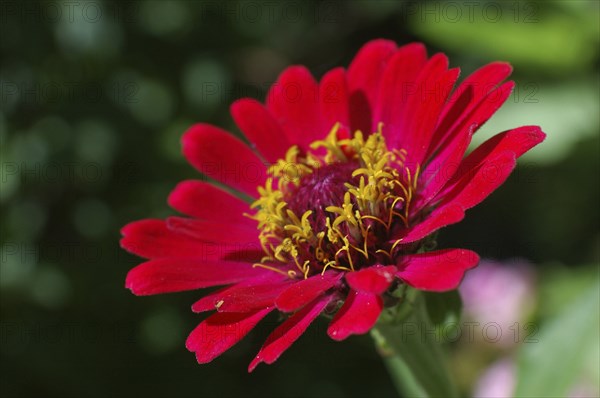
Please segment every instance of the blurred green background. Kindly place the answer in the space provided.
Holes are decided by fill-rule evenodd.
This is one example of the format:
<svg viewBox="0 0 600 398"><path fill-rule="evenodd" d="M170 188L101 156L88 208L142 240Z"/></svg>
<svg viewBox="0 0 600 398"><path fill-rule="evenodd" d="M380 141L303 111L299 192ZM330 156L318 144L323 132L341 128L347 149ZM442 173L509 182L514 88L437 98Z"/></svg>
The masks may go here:
<svg viewBox="0 0 600 398"><path fill-rule="evenodd" d="M184 346L185 337L201 319L188 308L200 295L198 291L138 299L123 287L126 272L141 260L123 252L118 245L120 227L133 220L171 215L165 198L179 180L199 177L180 155L180 135L195 121L211 122L239 134L228 114L228 105L239 96L263 99L267 88L287 64L305 64L318 78L334 66L346 66L360 46L370 39L385 37L402 44L417 40L425 42L431 54L441 50L449 55L452 66L462 67L462 77L491 60L511 61L517 86L512 98L476 136L477 143L500 131L525 124L541 125L549 138L523 159L507 184L469 214L464 222L441 231L439 247L468 247L513 269L526 262L533 281L528 302L532 308L525 318L539 327L538 343L507 346L476 341L460 341L452 345L452 368L466 396L491 362L506 357L516 362L519 393L532 396L565 394L582 381L593 395L598 391L598 263L600 255L599 210L599 10L598 1L532 2L286 1L3 1L1 2L0 137L1 144L0 393L1 397L82 397L133 396L166 397L252 396L377 397L395 396L394 389L367 335L336 343L325 336L326 322L318 322L273 366L261 366L250 376L245 369L278 319L270 318L238 345L209 365L198 365Z"/></svg>

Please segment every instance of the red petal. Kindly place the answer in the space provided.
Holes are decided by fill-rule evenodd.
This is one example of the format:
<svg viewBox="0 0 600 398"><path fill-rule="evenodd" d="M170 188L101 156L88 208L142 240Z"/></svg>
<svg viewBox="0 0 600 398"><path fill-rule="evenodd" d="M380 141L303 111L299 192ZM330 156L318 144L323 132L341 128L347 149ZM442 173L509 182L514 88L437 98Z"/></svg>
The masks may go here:
<svg viewBox="0 0 600 398"><path fill-rule="evenodd" d="M275 301L275 303L278 309L285 312L292 312L302 307L316 298L324 292L334 286L341 278L343 274L340 272L329 271L322 275L316 275L304 280L297 282L290 286L279 295Z"/></svg>
<svg viewBox="0 0 600 398"><path fill-rule="evenodd" d="M190 334L186 342L186 346L189 351L195 352L198 363L208 363L217 357L237 343L265 317L268 313L272 311L272 307L251 313L216 313L212 315L199 324Z"/></svg>
<svg viewBox="0 0 600 398"><path fill-rule="evenodd" d="M402 238L402 243L414 242L442 227L460 221L464 216L464 211L480 203L506 180L516 165L515 154L509 151L505 151L492 158L487 160L469 174L464 174L462 178L440 194L441 203L426 219L415 226L407 230Z"/></svg>
<svg viewBox="0 0 600 398"><path fill-rule="evenodd" d="M414 113L414 117L412 120L417 124L413 124L413 137L415 138L409 146L409 153L413 153L412 158L409 154L407 158L416 164L423 164L433 136L435 132L435 127L439 119L439 114L449 95L451 90L457 79L460 71L457 67L447 71L424 92L430 92L435 94L427 96L418 106L418 108ZM424 119L429 123L423 123ZM422 86L427 87L427 83Z"/></svg>
<svg viewBox="0 0 600 398"><path fill-rule="evenodd" d="M381 39L377 39L366 43L359 51L349 66L347 75L350 94L350 114L352 131L360 130L367 134L375 130L377 122L373 120L374 110L377 109L377 102L380 87L380 83L387 63L390 58L396 50L397 46L393 41Z"/></svg>
<svg viewBox="0 0 600 398"><path fill-rule="evenodd" d="M264 185L266 178L266 167L254 152L241 141L222 129L206 124L195 124L183 135L183 151L185 156L194 167L206 175L243 192L253 197L257 197L257 186Z"/></svg>
<svg viewBox="0 0 600 398"><path fill-rule="evenodd" d="M427 58L426 50L424 45L420 43L413 43L400 47L390 59L383 75L381 85L377 109L375 111L375 123L380 121L384 123L384 133L389 144L398 140L397 136L400 132L397 127L397 123L405 118L405 109L408 96L406 91L409 86L413 84L426 62Z"/></svg>
<svg viewBox="0 0 600 398"><path fill-rule="evenodd" d="M317 316L321 313L331 300L331 296L324 296L306 306L300 311L296 313L275 329L269 336L261 349L249 366L248 371L252 372L261 361L267 364L271 364L277 360L281 355L287 349L302 335Z"/></svg>
<svg viewBox="0 0 600 398"><path fill-rule="evenodd" d="M447 70L448 60L444 54L438 53L429 59L414 84L408 87L405 94L408 96L404 116L400 119L392 119L390 127L398 131L390 146L396 148L404 148L407 152L407 164L413 167L422 162L428 148L442 109L458 76L458 69Z"/></svg>
<svg viewBox="0 0 600 398"><path fill-rule="evenodd" d="M433 199L440 190L452 177L457 171L465 153L472 139L474 127L470 131L466 131L454 135L453 140L441 149L421 173L419 180L419 185L423 187L418 194L417 198L413 205L413 210L417 210L421 209Z"/></svg>
<svg viewBox="0 0 600 398"><path fill-rule="evenodd" d="M276 297L292 282L288 277L271 272L264 277L247 281L243 281L236 285L210 294L197 301L192 307L192 311L197 312L207 311L216 309L219 312L248 312L267 307L272 307Z"/></svg>
<svg viewBox="0 0 600 398"><path fill-rule="evenodd" d="M201 241L220 243L254 243L258 242L258 232L255 228L239 225L193 219L178 217L168 217L167 222L168 228L179 233L189 236Z"/></svg>
<svg viewBox="0 0 600 398"><path fill-rule="evenodd" d="M395 266L373 266L368 268L364 268L355 272L350 272L346 274L346 280L350 287L355 290L361 292L365 292L375 294L381 294L386 291L394 280L394 275L397 270Z"/></svg>
<svg viewBox="0 0 600 398"><path fill-rule="evenodd" d="M474 252L462 249L449 249L438 251L406 256L402 258L401 263L397 265L401 269L396 275L410 285L418 289L434 291L445 291L457 288L464 275L467 270L476 266L479 261L479 256Z"/></svg>
<svg viewBox="0 0 600 398"><path fill-rule="evenodd" d="M216 260L220 259L234 261L254 262L259 260L265 255L259 243L223 243L203 242L184 234L178 233L167 227L165 221L148 219L133 222L125 226L121 231L124 236L121 240L121 246L132 253L145 258L180 257L194 257L205 260Z"/></svg>
<svg viewBox="0 0 600 398"><path fill-rule="evenodd" d="M496 153L492 156L476 166L476 168L470 170L470 173L462 173L461 177L446 188L438 195L441 199L440 207L450 203L458 204L465 210L466 210L478 204L482 201L497 188L504 183L516 165L516 157L514 152L509 151L505 151L500 153Z"/></svg>
<svg viewBox="0 0 600 398"><path fill-rule="evenodd" d="M250 211L249 204L226 191L212 184L201 181L193 180L188 180L179 183L171 193L168 198L168 202L171 207L184 214L197 218L211 221L243 223L244 224L256 225L256 222L242 215Z"/></svg>
<svg viewBox="0 0 600 398"><path fill-rule="evenodd" d="M509 63L496 61L485 65L469 75L464 80L453 93L447 105L442 112L443 120L451 113L456 112L461 108L468 111L472 106L476 105L479 101L496 88L512 73L512 67Z"/></svg>
<svg viewBox="0 0 600 398"><path fill-rule="evenodd" d="M352 334L363 334L368 332L375 324L383 308L383 300L379 295L351 290L342 307L338 311L330 324L328 328L328 335L335 340L340 341Z"/></svg>
<svg viewBox="0 0 600 398"><path fill-rule="evenodd" d="M465 158L456 176L458 178L470 172L474 169L478 167L488 159L492 158L505 151L509 151L515 154L516 157L520 157L529 150L543 141L546 135L541 130L539 126L524 126L503 132L492 137L477 148Z"/></svg>
<svg viewBox="0 0 600 398"><path fill-rule="evenodd" d="M259 102L253 99L243 98L233 103L230 109L233 118L238 126L249 140L251 142L255 144L259 152L270 162L275 162L279 159L284 158L287 151L291 145L288 140L283 130L269 111Z"/></svg>
<svg viewBox="0 0 600 398"><path fill-rule="evenodd" d="M450 181L436 197L442 198L446 196L452 197L459 187L467 183L472 175L476 174L478 169L487 167L487 172L485 177L493 182L497 179L493 173L498 166L493 159L501 157L502 153L512 153L512 157L518 158L530 149L544 140L545 135L538 126L524 126L498 134L488 140L476 149L460 163L457 171ZM469 208L479 203L482 199L469 206ZM448 202L449 198L443 201Z"/></svg>
<svg viewBox="0 0 600 398"><path fill-rule="evenodd" d="M349 114L349 96L345 72L343 68L335 68L324 75L319 84L319 109L321 113L321 122L322 124L321 131L328 132L333 127L335 123L339 122L348 129L350 127Z"/></svg>
<svg viewBox="0 0 600 398"><path fill-rule="evenodd" d="M324 136L325 132L320 131L321 125L318 110L318 85L309 71L304 66L292 66L283 71L278 80L271 88L267 96L267 106L285 132L289 142L306 149L311 142Z"/></svg>
<svg viewBox="0 0 600 398"><path fill-rule="evenodd" d="M147 258L151 258L196 255L202 243L196 240L169 230L163 220L147 219L130 223L123 227L121 232L124 236L120 241L121 247L134 254Z"/></svg>
<svg viewBox="0 0 600 398"><path fill-rule="evenodd" d="M126 278L125 286L137 295L148 295L189 290L234 283L249 278L255 277L267 271L253 268L251 264L247 263L222 261L211 261L195 258L164 258L147 261L130 270Z"/></svg>
<svg viewBox="0 0 600 398"><path fill-rule="evenodd" d="M415 205L414 209L420 208L425 204L427 204L454 175L460 167L461 160L464 154L474 132L491 117L510 95L514 86L514 82L507 82L496 90L490 93L476 105L470 113L465 115L453 126L451 131L447 133L441 147L422 174L423 177L427 176L429 180L423 184L424 187L421 193L421 197Z"/></svg>
<svg viewBox="0 0 600 398"><path fill-rule="evenodd" d="M499 103L498 108L505 100L499 100L498 92L492 97L490 97L490 93L494 92L499 84L510 75L512 68L509 63L499 62L493 62L477 70L466 78L452 95L448 103L444 108L432 142L430 153L435 152L443 142L447 134L453 131L458 123L472 112L485 98L493 98L496 103ZM479 126L484 123L479 123Z"/></svg>
<svg viewBox="0 0 600 398"><path fill-rule="evenodd" d="M433 232L445 226L459 222L464 218L465 213L462 207L457 204L451 204L435 210L422 221L405 231L401 243L411 243L420 240ZM398 238L396 237L391 241L394 241Z"/></svg>

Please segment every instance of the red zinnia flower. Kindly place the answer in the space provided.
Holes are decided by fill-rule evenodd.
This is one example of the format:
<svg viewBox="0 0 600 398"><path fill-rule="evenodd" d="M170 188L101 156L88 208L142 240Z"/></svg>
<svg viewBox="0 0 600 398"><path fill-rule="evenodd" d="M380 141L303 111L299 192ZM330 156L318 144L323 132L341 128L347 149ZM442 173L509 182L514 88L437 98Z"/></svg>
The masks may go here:
<svg viewBox="0 0 600 398"><path fill-rule="evenodd" d="M347 70L335 68L317 83L307 69L296 65L285 70L268 93L266 106L252 99L240 99L231 106L232 117L253 146L248 146L224 130L207 124L194 125L183 137L183 152L191 165L228 188L200 181L182 181L168 198L171 207L191 217L136 221L123 228L122 247L149 260L130 271L125 284L137 296L228 285L224 288L206 295L192 306L194 312L215 311L190 334L186 344L200 363L209 362L236 343L270 312L277 310L290 315L269 337L249 367L250 371L260 362L272 363L299 337L320 313L334 314L327 332L335 341L371 330L385 305L397 303L390 292L403 283L422 290L443 291L456 288L466 270L475 266L479 258L473 251L457 249L424 252L434 230L462 220L465 211L478 204L507 179L519 156L543 140L546 135L536 126L521 127L498 134L464 157L473 133L503 104L515 86L512 81L502 83L512 71L508 63L494 62L472 73L452 92L459 70L448 68L448 57L440 53L428 58L423 44L415 43L398 48L392 41L376 40L364 45Z"/></svg>

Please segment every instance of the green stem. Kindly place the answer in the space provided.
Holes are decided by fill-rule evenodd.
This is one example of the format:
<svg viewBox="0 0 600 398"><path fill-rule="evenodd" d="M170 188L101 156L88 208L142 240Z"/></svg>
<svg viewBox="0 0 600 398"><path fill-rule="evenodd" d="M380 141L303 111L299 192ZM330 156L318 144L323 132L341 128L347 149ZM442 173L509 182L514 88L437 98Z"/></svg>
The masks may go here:
<svg viewBox="0 0 600 398"><path fill-rule="evenodd" d="M383 317L371 332L378 350L383 359L397 389L405 397L458 397L457 392L447 368L444 353L437 340L435 329L428 316L422 295L415 292L414 296L400 305L403 306L412 305L412 311L401 319L397 316Z"/></svg>

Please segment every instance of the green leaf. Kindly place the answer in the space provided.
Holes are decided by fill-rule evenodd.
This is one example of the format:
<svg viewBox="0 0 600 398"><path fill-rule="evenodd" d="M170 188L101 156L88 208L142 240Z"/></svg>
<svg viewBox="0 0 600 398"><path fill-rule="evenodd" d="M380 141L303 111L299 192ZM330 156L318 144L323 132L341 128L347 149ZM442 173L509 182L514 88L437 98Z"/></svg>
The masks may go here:
<svg viewBox="0 0 600 398"><path fill-rule="evenodd" d="M529 344L525 343L518 359L518 378L515 396L524 397L546 397L565 396L580 381L582 374L588 373L590 366L595 367L590 373L598 373L598 358L600 354L597 342L600 334L600 284L596 283L590 288L585 290L570 305L565 307L561 313L543 326L538 334L534 336L528 336ZM588 360L592 357L597 359L593 361Z"/></svg>
<svg viewBox="0 0 600 398"><path fill-rule="evenodd" d="M457 7L458 16L444 6L439 7L437 14L413 13L409 16L408 25L412 32L429 42L454 51L466 52L491 59L502 59L533 71L542 68L545 72L564 74L589 68L593 63L598 50L597 12L590 1L590 8L569 12L551 7L540 8L539 4L527 2L505 2L502 8L499 3L495 5L495 15L490 14L487 5L472 3L470 12L468 6Z"/></svg>

